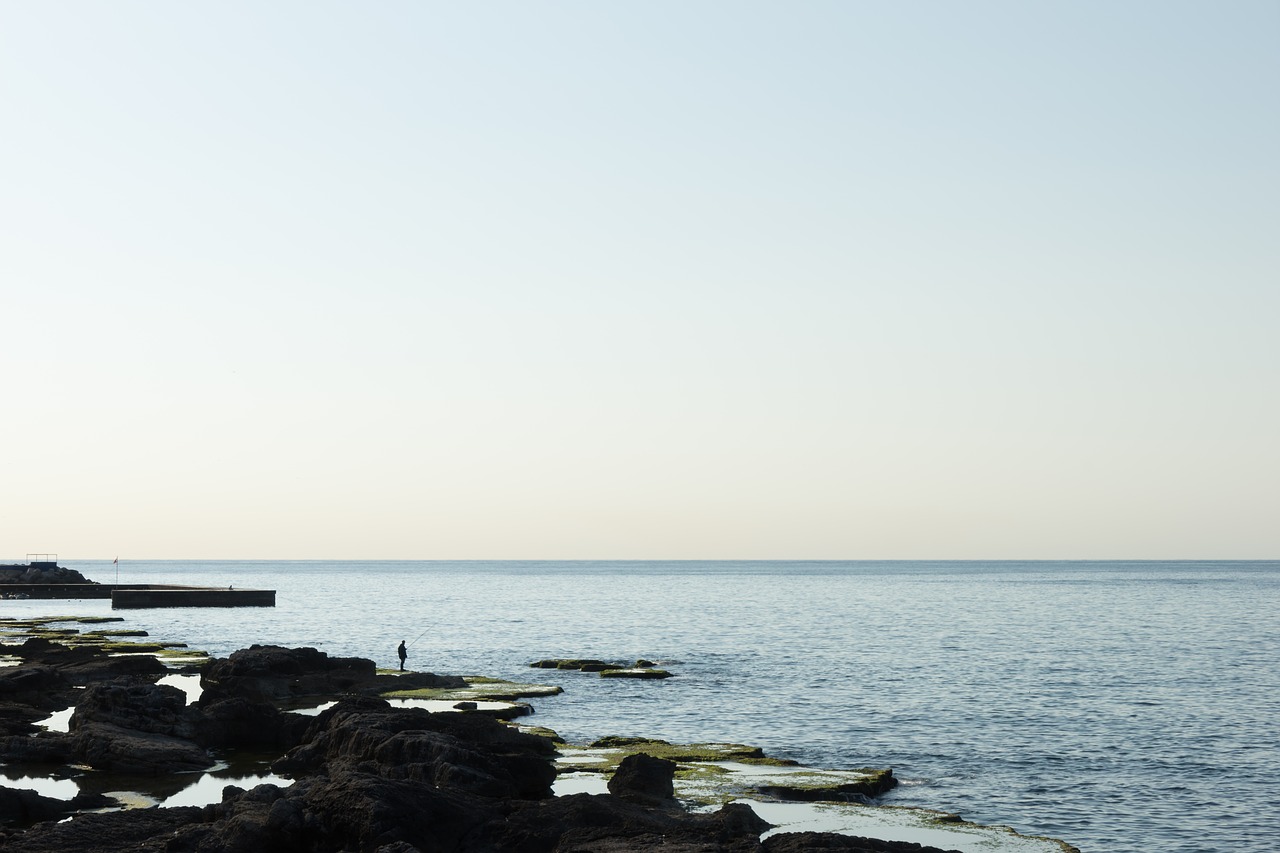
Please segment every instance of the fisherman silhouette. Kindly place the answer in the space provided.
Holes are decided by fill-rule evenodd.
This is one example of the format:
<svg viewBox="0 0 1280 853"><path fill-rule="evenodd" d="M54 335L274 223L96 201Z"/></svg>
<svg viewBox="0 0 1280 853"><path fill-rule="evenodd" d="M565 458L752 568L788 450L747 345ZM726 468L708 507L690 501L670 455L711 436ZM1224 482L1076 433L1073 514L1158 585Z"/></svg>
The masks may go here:
<svg viewBox="0 0 1280 853"><path fill-rule="evenodd" d="M397 649L400 663L400 669L402 672L405 668L405 661L407 657L406 643L402 640Z"/></svg>

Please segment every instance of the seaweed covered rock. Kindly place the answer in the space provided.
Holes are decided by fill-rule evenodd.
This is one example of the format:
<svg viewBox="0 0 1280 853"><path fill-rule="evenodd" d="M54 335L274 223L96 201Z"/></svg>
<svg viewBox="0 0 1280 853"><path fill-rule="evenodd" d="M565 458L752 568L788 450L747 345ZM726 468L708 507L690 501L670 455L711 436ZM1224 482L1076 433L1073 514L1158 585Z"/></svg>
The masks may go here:
<svg viewBox="0 0 1280 853"><path fill-rule="evenodd" d="M43 637L31 637L20 645L6 647L6 653L22 659L24 669L34 665L55 669L74 685L84 685L103 680L129 675L152 676L158 677L168 672L167 668L151 655L113 655L93 645L67 645L55 642Z"/></svg>
<svg viewBox="0 0 1280 853"><path fill-rule="evenodd" d="M867 802L897 787L898 783L891 768L862 770L863 777L855 780L828 784L808 785L766 784L757 786L756 791L764 796L781 800L804 802Z"/></svg>
<svg viewBox="0 0 1280 853"><path fill-rule="evenodd" d="M624 664L609 663L598 659L545 659L531 663L530 667L537 668L571 670L586 672L598 672L608 669L616 669L625 666Z"/></svg>

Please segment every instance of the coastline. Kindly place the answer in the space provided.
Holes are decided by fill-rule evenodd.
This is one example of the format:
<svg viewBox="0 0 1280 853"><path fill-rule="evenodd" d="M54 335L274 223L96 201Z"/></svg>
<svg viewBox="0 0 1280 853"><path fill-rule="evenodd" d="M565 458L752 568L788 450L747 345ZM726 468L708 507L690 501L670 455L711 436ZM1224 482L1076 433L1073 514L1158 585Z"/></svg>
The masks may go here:
<svg viewBox="0 0 1280 853"><path fill-rule="evenodd" d="M554 733L523 724L531 709L519 699L561 689L420 673L393 674L359 658L332 658L315 650L256 646L216 660L176 644L150 644L100 626L118 619L93 617L89 629L57 627L79 621L61 616L38 623L0 620L0 629L27 636L21 646L8 645L19 665L0 668L0 697L9 712L22 703L21 684L59 672L80 671L72 732L20 732L40 718L8 712L5 719L18 725L2 740L6 767L36 743L43 759L66 756L60 775L139 772L139 754L153 754L152 777L163 776L163 761L173 761L167 775L197 774L218 766L220 757L250 750L274 754L264 765L290 786L267 782L246 790L228 786L218 802L189 807L128 809L127 798L69 801L62 811L35 792L5 786L6 799L26 802L7 811L2 849L39 851L94 826L87 850L142 849L144 829L209 836L249 822L252 803L304 800L319 779L345 778L349 795L376 782L414 783L421 789L407 792L427 802L452 786L443 780L487 775L496 755L482 750L461 763L390 762L371 776L352 775L349 756L339 753L308 762L298 758L341 730L365 739L389 730L384 747L408 724L431 726L457 743L460 731L502 743L499 755L520 755L523 778L506 771L504 778L525 780L496 798L505 813L558 813L562 839L588 817L557 812L586 804L613 816L616 843L626 838L626 849L645 849L646 820L693 837L722 836L734 825L729 850L795 849L801 826L816 828L832 844L847 844L849 823L886 837L869 843L896 845L893 835L947 842L979 837L984 849L1073 851L1066 843L1017 835L1007 828L977 827L943 813L865 805L881 790L859 786L872 776L885 785L885 771L822 771L770 760L757 750L737 745L700 745L702 752L636 737L578 746L562 743ZM610 790L619 769L639 756L668 763L670 794L648 803ZM403 849L471 849L438 846L432 831L405 816L378 831L418 838ZM127 845L112 847L97 824L129 828ZM469 802L460 812L483 828L489 812ZM165 680L175 676L196 677L199 688L188 693ZM45 689L40 712L72 695ZM75 816L64 824L30 819L45 813ZM391 700L382 695L406 690L434 695ZM422 779L407 781L405 766L413 766ZM310 716L285 708L310 704ZM270 832L269 808L258 831ZM435 702L435 712L414 702ZM465 785L453 796L471 795Z"/></svg>

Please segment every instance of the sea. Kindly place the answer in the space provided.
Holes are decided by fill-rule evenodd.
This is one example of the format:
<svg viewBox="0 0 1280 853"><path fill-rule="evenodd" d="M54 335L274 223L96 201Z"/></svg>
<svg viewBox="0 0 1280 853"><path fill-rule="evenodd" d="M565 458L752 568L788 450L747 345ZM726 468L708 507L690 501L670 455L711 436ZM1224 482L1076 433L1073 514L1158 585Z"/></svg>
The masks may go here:
<svg viewBox="0 0 1280 853"><path fill-rule="evenodd" d="M1085 853L1272 853L1280 827L1280 561L1000 562L966 561L138 561L61 561L99 582L184 584L276 589L275 608L118 610L103 601L0 601L0 616L115 615L157 639L179 641L219 657L254 643L314 647L332 655L365 657L394 668L397 644L406 641L410 669L562 685L562 695L530 700L536 713L524 721L553 729L569 742L582 745L607 735L647 736L677 743L728 742L760 746L766 754L822 768L892 767L901 784L880 802L952 812L967 820L1065 840ZM648 659L674 674L667 680L625 680L528 666L543 658Z"/></svg>

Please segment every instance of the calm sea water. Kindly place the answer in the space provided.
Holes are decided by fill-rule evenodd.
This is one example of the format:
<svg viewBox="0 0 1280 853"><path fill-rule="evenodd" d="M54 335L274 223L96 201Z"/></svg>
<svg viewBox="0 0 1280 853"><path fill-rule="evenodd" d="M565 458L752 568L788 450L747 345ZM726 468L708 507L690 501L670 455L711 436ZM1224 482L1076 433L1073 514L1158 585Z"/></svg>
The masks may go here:
<svg viewBox="0 0 1280 853"><path fill-rule="evenodd" d="M942 809L975 821L1066 839L1088 853L1136 851L1272 851L1280 824L1280 562L123 562L120 582L164 582L275 588L276 609L116 611L129 625L221 655L256 642L319 648L331 654L364 656L393 667L397 642L410 642L410 668L563 684L564 695L535 701L537 721L576 743L611 734L646 735L678 742L729 741L761 745L768 754L822 767L892 766L904 784L884 802ZM624 681L527 668L543 657L651 658L679 676L665 681ZM0 615L109 613L107 602L2 602ZM117 571L109 562L63 561L97 581L113 581Z"/></svg>

